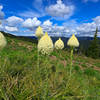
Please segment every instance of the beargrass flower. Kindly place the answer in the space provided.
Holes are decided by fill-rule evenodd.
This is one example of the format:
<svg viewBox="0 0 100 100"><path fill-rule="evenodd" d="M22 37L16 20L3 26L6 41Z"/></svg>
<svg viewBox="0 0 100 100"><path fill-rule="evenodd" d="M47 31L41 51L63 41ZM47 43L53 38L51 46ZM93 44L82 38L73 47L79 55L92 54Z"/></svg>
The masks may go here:
<svg viewBox="0 0 100 100"><path fill-rule="evenodd" d="M73 47L78 47L79 46L79 42L77 38L76 38L74 34L73 34L71 38L68 40L67 45Z"/></svg>
<svg viewBox="0 0 100 100"><path fill-rule="evenodd" d="M59 40L58 39L55 43L55 48L58 49L63 49L64 48L64 44L62 40L61 39L60 37Z"/></svg>
<svg viewBox="0 0 100 100"><path fill-rule="evenodd" d="M43 35L39 41L38 46L38 51L45 55L45 54L49 55L53 50L53 43L50 37L49 38L47 31L44 36Z"/></svg>
<svg viewBox="0 0 100 100"><path fill-rule="evenodd" d="M43 35L43 31L41 27L39 26L36 30L35 35L39 38L41 38Z"/></svg>
<svg viewBox="0 0 100 100"><path fill-rule="evenodd" d="M71 47L71 51L70 58L71 62L70 63L70 77L72 73L72 66L73 62L72 64L73 57L73 53L74 47L78 47L79 46L79 42L77 38L76 38L74 34L73 34L71 38L68 40L67 45Z"/></svg>
<svg viewBox="0 0 100 100"><path fill-rule="evenodd" d="M3 34L0 32L0 50L4 48L5 47L7 43L5 38Z"/></svg>

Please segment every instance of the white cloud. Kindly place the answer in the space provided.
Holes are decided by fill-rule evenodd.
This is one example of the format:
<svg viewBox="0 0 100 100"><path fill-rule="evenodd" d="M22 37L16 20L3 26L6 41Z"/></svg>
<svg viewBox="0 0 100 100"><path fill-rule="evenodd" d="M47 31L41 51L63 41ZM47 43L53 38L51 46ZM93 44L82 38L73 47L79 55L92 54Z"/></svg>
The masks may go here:
<svg viewBox="0 0 100 100"><path fill-rule="evenodd" d="M52 26L53 23L49 20L47 20L43 22L43 26Z"/></svg>
<svg viewBox="0 0 100 100"><path fill-rule="evenodd" d="M23 22L24 20L22 18L14 16L10 16L12 17L9 17L6 19L8 26L15 26Z"/></svg>
<svg viewBox="0 0 100 100"><path fill-rule="evenodd" d="M97 26L98 26L100 30L100 16L95 17L91 23L86 23L80 24L76 22L78 21L74 20L68 20L65 22L64 22L62 26L55 25L49 20L44 21L42 24L41 23L41 21L36 18L38 17L35 17L33 18L34 15L34 11L33 13L31 12L31 14L29 13L26 13L27 17L30 16L31 16L33 17L32 18L28 18L24 21L22 18L14 16L11 16L4 20L2 20L2 24L0 26L0 30L9 32L13 34L20 35L28 35L26 36L30 35L32 36L35 31L37 27L37 26L41 25L42 26L42 27L44 31L44 32L48 32L50 34L48 35L55 36L59 36L57 37L64 36L66 37L72 35L73 33L76 34L77 32L77 35L82 36L93 36ZM55 8L50 10L53 11L57 11L57 13L52 12L54 13L55 16L60 17L64 16L64 17L69 18L65 16L70 16L69 15L70 11L69 13L65 11L68 7L68 10L71 5L66 6L68 5L63 4L61 0L58 0L57 3L57 4L49 6L48 10L49 9L51 8L49 7L53 7ZM3 6L0 6L0 10L2 13ZM22 27L18 25L20 25L21 23ZM3 15L2 19L4 17ZM99 33L98 35L100 36ZM35 13L37 14L39 13ZM40 15L36 15L38 16ZM22 28L22 32L21 30ZM73 10L74 12L74 9ZM32 14L33 14L33 15L31 15ZM24 30L26 31L23 31Z"/></svg>
<svg viewBox="0 0 100 100"><path fill-rule="evenodd" d="M13 33L14 35L19 36L35 36L35 34L33 34L33 31L27 29L25 30L21 30L17 32L14 33L13 31Z"/></svg>
<svg viewBox="0 0 100 100"><path fill-rule="evenodd" d="M92 23L84 23L78 27L77 28L78 31L87 32L91 32L95 31L96 27L96 25L93 21Z"/></svg>
<svg viewBox="0 0 100 100"><path fill-rule="evenodd" d="M0 4L0 10L4 9L3 8L2 4L1 6Z"/></svg>
<svg viewBox="0 0 100 100"><path fill-rule="evenodd" d="M93 18L93 20L96 24L96 26L100 27L100 16L96 16L98 17Z"/></svg>
<svg viewBox="0 0 100 100"><path fill-rule="evenodd" d="M77 27L76 28L76 29L80 36L94 36L95 30L96 32L96 28L97 26L100 32L100 16L98 16L92 19L94 20L90 23L84 23ZM98 31L98 33L99 33L99 32ZM99 37L99 34L98 35Z"/></svg>
<svg viewBox="0 0 100 100"><path fill-rule="evenodd" d="M51 36L55 36L62 37L60 36L66 37L71 35L72 33L73 35L73 31L75 33L77 31L71 28L67 28L69 27L63 26L54 25L52 26L48 26L50 27L46 26L44 27L43 25L42 27L44 31L45 32L49 32L47 33Z"/></svg>
<svg viewBox="0 0 100 100"><path fill-rule="evenodd" d="M68 33L71 31L68 29L66 29L65 32Z"/></svg>
<svg viewBox="0 0 100 100"><path fill-rule="evenodd" d="M4 12L2 11L3 7L4 6L0 5L0 19L1 21L4 17Z"/></svg>
<svg viewBox="0 0 100 100"><path fill-rule="evenodd" d="M78 24L77 21L73 19L74 20L69 20L63 23L63 26L66 26L68 28L74 29L79 26L79 22Z"/></svg>
<svg viewBox="0 0 100 100"><path fill-rule="evenodd" d="M97 26L99 30L98 33L99 38L100 36L99 32L100 34L100 16L98 16L92 19L93 21L89 23L84 23L80 25L77 27L76 26L76 30L80 37L81 36L94 36L95 30L96 32L96 28Z"/></svg>
<svg viewBox="0 0 100 100"><path fill-rule="evenodd" d="M25 28L29 28L27 29L33 30L33 29L41 24L41 20L40 22L35 16L33 19L29 18L25 20L22 24L22 26Z"/></svg>
<svg viewBox="0 0 100 100"><path fill-rule="evenodd" d="M48 13L50 15L54 17L62 17L67 19L68 18L73 15L75 7L74 5L65 5L61 0L57 0L57 4L53 5L50 5L50 6L46 8L46 10Z"/></svg>
<svg viewBox="0 0 100 100"><path fill-rule="evenodd" d="M17 32L18 30L18 28L17 27L13 27L5 26L5 30L9 32Z"/></svg>
<svg viewBox="0 0 100 100"><path fill-rule="evenodd" d="M4 27L1 23L0 26L0 31L3 31Z"/></svg>
<svg viewBox="0 0 100 100"><path fill-rule="evenodd" d="M41 13L41 14L37 12L30 10L26 11L25 11L18 14L18 15L23 17L30 18L37 17L44 16L44 13Z"/></svg>
<svg viewBox="0 0 100 100"><path fill-rule="evenodd" d="M96 23L94 22L90 22L92 23L84 23L80 25L80 26L76 28L76 30L80 37L81 36L94 36L94 32L96 31Z"/></svg>

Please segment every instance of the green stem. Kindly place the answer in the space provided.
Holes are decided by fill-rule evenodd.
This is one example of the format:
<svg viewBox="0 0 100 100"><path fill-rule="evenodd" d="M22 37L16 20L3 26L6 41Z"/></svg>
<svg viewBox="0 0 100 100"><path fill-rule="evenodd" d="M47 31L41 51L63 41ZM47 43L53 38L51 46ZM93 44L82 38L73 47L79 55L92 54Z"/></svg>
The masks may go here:
<svg viewBox="0 0 100 100"><path fill-rule="evenodd" d="M45 79L46 77L45 82L44 87L45 85L44 90L44 100L47 100L48 96L48 69L47 65L48 61L48 57L46 56L45 55L46 60L44 61L46 62L45 67L45 76L46 74Z"/></svg>
<svg viewBox="0 0 100 100"><path fill-rule="evenodd" d="M75 48L71 47L71 53L70 57L71 61L70 66L70 77L72 73L72 68L73 62L72 64L73 58L73 49Z"/></svg>
<svg viewBox="0 0 100 100"><path fill-rule="evenodd" d="M37 69L39 73L39 50L38 52L38 58Z"/></svg>
<svg viewBox="0 0 100 100"><path fill-rule="evenodd" d="M38 74L37 73L38 77L37 75L37 80L39 80L37 84L41 83L40 82L39 78L40 80L40 74L39 63L40 59L39 58L39 51L37 46L37 56L38 54L37 59L37 66L36 70ZM39 96L37 96L37 99L39 100ZM38 41L39 43L39 38Z"/></svg>
<svg viewBox="0 0 100 100"><path fill-rule="evenodd" d="M37 69L39 73L39 54L38 45L37 47L38 54L38 58ZM38 38L38 44L40 39L41 38Z"/></svg>

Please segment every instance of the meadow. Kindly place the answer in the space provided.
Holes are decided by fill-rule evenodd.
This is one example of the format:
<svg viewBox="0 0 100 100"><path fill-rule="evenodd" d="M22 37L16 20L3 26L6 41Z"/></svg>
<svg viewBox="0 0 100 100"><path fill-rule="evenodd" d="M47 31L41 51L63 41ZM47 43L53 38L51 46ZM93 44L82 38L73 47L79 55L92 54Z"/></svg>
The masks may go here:
<svg viewBox="0 0 100 100"><path fill-rule="evenodd" d="M82 55L80 55L75 52L74 51L72 70L72 74L69 78L70 60L70 50L65 48L62 50L54 50L49 56L45 56L40 54L38 56L37 47L37 42L34 42L34 40L28 41L28 39L17 38L7 35L6 36L7 42L7 46L1 51L0 52L0 100L100 100L100 59L93 59L85 56L81 54Z"/></svg>

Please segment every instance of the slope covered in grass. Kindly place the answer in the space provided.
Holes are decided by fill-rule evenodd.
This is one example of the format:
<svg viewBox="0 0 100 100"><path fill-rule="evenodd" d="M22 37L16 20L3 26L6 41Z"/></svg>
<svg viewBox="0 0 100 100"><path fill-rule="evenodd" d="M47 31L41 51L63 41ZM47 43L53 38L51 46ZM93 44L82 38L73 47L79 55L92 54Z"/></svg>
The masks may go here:
<svg viewBox="0 0 100 100"><path fill-rule="evenodd" d="M25 37L24 39L6 35L6 38L8 43L6 47L0 53L0 100L100 100L100 59L95 60L90 58L85 57L84 55L80 55L74 54L73 65L73 72L71 77L69 77L70 59L70 55L69 51L65 49L61 51L58 51L54 50L52 54L50 56L46 56L38 55L36 42L33 41L35 40L27 40Z"/></svg>

